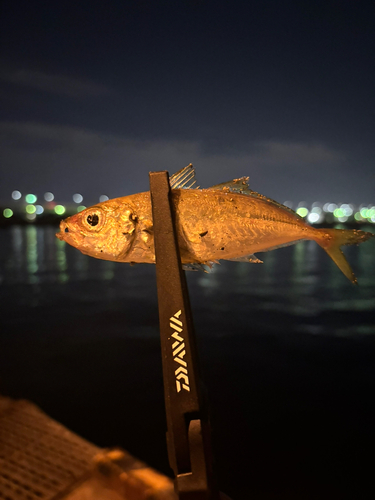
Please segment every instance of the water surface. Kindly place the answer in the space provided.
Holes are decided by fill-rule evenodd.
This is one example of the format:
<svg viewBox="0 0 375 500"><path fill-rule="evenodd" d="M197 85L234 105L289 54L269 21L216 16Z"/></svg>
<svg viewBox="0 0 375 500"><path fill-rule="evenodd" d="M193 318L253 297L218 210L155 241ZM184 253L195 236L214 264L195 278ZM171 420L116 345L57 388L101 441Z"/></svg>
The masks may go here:
<svg viewBox="0 0 375 500"><path fill-rule="evenodd" d="M365 456L375 445L373 400L375 392L375 239L360 246L347 248L346 253L358 278L359 286L352 285L317 244L309 242L259 255L265 264L224 263L209 274L187 273L203 376L209 393L215 452L221 488L235 498L248 498L250 483L252 498L367 498L360 494L372 476ZM165 448L165 422L154 266L118 264L89 258L55 238L56 227L14 226L0 231L0 297L1 301L0 366L0 392L15 397L28 398L41 406L44 410L79 434L102 446L120 445L164 472L169 472Z"/></svg>

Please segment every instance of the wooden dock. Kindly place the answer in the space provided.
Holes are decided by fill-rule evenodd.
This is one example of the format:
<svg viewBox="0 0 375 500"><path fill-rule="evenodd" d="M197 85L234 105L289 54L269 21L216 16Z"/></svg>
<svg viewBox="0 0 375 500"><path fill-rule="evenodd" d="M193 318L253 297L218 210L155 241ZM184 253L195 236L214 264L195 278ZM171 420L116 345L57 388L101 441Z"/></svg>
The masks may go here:
<svg viewBox="0 0 375 500"><path fill-rule="evenodd" d="M83 439L52 419L31 402L23 400L17 401L0 396L0 499L9 500L176 500L172 481L121 449L102 449Z"/></svg>

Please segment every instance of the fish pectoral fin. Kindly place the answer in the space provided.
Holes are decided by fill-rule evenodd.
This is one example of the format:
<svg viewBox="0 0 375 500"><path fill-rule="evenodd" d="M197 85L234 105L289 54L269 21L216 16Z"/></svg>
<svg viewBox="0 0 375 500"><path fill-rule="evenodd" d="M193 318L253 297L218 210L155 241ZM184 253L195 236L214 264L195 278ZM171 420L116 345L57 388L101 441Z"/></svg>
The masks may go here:
<svg viewBox="0 0 375 500"><path fill-rule="evenodd" d="M183 168L171 176L169 180L171 189L189 189L193 188L194 184L196 183L195 174L195 170L191 162L189 165ZM195 187L196 190L199 187Z"/></svg>
<svg viewBox="0 0 375 500"><path fill-rule="evenodd" d="M226 259L224 260L239 262L259 263L264 263L253 254L249 254L249 255L239 257L230 259Z"/></svg>

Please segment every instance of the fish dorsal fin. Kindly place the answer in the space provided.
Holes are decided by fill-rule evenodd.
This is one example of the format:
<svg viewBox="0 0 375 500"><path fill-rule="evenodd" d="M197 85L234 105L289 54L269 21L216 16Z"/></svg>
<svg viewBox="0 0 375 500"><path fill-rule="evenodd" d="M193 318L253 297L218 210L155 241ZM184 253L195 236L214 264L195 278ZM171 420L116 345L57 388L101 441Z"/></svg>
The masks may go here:
<svg viewBox="0 0 375 500"><path fill-rule="evenodd" d="M213 190L221 190L225 192L231 192L245 195L260 199L268 202L291 213L297 217L302 219L297 213L288 207L279 203L278 202L259 193L250 189L248 183L249 177L241 177L241 178L226 182L213 186L208 189Z"/></svg>
<svg viewBox="0 0 375 500"><path fill-rule="evenodd" d="M193 187L196 182L195 175L195 170L191 162L189 165L183 168L171 176L169 180L171 189L189 189L193 188Z"/></svg>
<svg viewBox="0 0 375 500"><path fill-rule="evenodd" d="M242 194L247 194L243 192L249 190L249 186L248 183L249 177L241 177L241 178L233 180L216 185L213 186L207 189L214 190L220 190L228 192L236 192Z"/></svg>

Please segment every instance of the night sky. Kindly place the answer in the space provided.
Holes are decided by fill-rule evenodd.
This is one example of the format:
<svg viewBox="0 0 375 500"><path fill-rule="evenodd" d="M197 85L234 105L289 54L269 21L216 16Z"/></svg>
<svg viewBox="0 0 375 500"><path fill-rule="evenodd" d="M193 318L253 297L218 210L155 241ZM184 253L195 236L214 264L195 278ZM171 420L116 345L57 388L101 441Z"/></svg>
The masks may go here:
<svg viewBox="0 0 375 500"><path fill-rule="evenodd" d="M375 203L375 133L374 120L375 98L375 20L373 2L316 0L312 2L270 1L210 1L200 0L148 1L144 0L105 2L92 0L88 2L3 2L0 18L1 46L0 73L0 139L1 143L0 202L11 200L11 191L32 192L42 198L44 191L52 191L58 201L67 202L76 191L83 194L85 204L96 203L100 194L116 197L148 189L148 171L167 169L172 173L192 162L196 168L199 185L205 187L245 175L250 176L250 188L281 201Z"/></svg>

